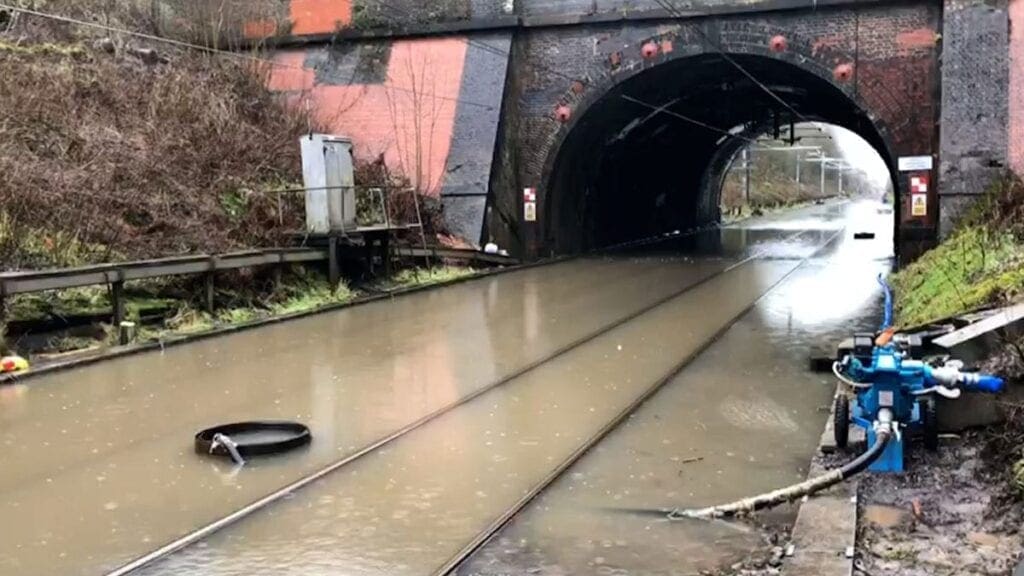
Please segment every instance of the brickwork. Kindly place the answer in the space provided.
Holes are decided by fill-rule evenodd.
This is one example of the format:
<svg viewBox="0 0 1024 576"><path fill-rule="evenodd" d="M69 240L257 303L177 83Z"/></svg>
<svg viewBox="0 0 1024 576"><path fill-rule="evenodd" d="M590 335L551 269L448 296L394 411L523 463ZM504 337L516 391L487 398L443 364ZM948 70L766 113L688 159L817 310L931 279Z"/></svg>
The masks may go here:
<svg viewBox="0 0 1024 576"><path fill-rule="evenodd" d="M1009 98L1009 162L1011 167L1019 176L1024 177L1024 0L1011 0L1009 6L1010 28L1010 66L1009 75L1010 79Z"/></svg>
<svg viewBox="0 0 1024 576"><path fill-rule="evenodd" d="M447 160L441 192L446 224L451 232L472 243L478 243L483 230L485 210L494 156L501 108L500 103L504 93L511 46L511 31L492 34L474 36L467 53L459 99L465 102L494 102L494 107L485 109L462 103L458 106L451 146Z"/></svg>
<svg viewBox="0 0 1024 576"><path fill-rule="evenodd" d="M873 117L877 129L890 146L892 156L933 153L937 139L937 48L939 9L923 3L918 5L876 6L855 11L842 8L702 20L703 30L728 52L780 58L833 83ZM521 81L507 97L516 99L515 135L502 138L504 145L517 148L515 183L507 182L493 194L514 196L523 186L545 187L560 146L571 128L555 120L553 112L561 104L569 105L575 118L586 114L587 107L620 82L657 63L711 51L689 23L654 21L532 30L519 36L522 58L517 59L516 72ZM854 81L836 84L832 75L837 64L857 62ZM654 64L642 59L640 47L652 39L665 49ZM769 51L769 40L778 33L789 39L789 51L778 56ZM493 229L499 220L491 218L492 234L514 237ZM545 204L539 205L539 218L543 221Z"/></svg>
<svg viewBox="0 0 1024 576"><path fill-rule="evenodd" d="M389 42L369 42L337 51L324 47L279 52L277 59L284 65L275 68L269 84L272 89L290 94L298 105L309 105L332 132L352 138L357 158L370 161L383 154L389 166L407 176L424 193L438 196L443 182L452 139L467 49L466 38L449 37ZM362 83L372 77L374 67L381 67L379 82ZM386 61L379 61L381 54L386 54ZM361 78L358 70L368 71ZM483 110L497 107L479 106Z"/></svg>
<svg viewBox="0 0 1024 576"><path fill-rule="evenodd" d="M948 233L957 215L971 202L954 197L982 194L992 180L1002 173L1007 163L1008 90L1009 82L1008 22L1005 0L947 0L944 7L943 45L940 184L942 207L944 212L942 234Z"/></svg>
<svg viewBox="0 0 1024 576"><path fill-rule="evenodd" d="M230 0L238 5L232 5L232 14L240 20L244 35L252 40L289 34L294 36L327 35L346 29L362 30L391 29L414 30L443 23L476 21L485 22L510 14L506 12L506 0L294 0L274 1L274 6L255 9L246 5L250 0ZM265 4L271 0L256 0Z"/></svg>
<svg viewBox="0 0 1024 576"><path fill-rule="evenodd" d="M445 62L428 68L447 79L432 89L447 103L436 111L440 133L419 144L432 150L420 168L426 188L439 194L470 241L486 212L483 239L494 239L504 246L522 245L540 225L520 222L522 187L540 187L539 221L545 219L544 187L573 124L614 87L652 66L713 51L693 27L698 26L727 52L780 59L830 83L866 113L890 163L900 156L933 154L940 159L937 178L941 194L932 199L927 218L903 222L923 239L937 226L946 231L962 209L1007 165L1024 172L1024 0L946 0L942 7L925 1L756 12L786 7L783 0L678 2L680 9L698 12L706 8L746 12L687 21L635 19L637 15L664 13L655 0L440 0L289 0L290 27L294 33L383 26L413 29L422 24L483 21L504 16L511 5L527 20L511 42L512 32L473 34L478 40L500 38L497 53L476 49L463 38L413 41L348 43L333 50L318 47L280 57L297 61L306 69L276 72L272 86L292 91L302 85L312 101L344 131L356 135L359 152L367 156L383 152L394 164L410 165L408 134L415 115L404 113L397 129L385 102L398 100L396 88L410 81L396 77L397 46L446 46L441 52L427 51ZM786 37L788 49L780 55L769 51L769 40L778 34ZM641 45L656 41L660 54L651 62L641 57ZM532 27L535 23L583 21L575 26ZM834 73L841 66L849 67L850 80L835 80ZM554 118L558 108L571 111L567 124ZM588 17L606 21L618 17L616 22L586 24ZM467 106L454 100L481 102L483 107ZM512 50L511 67L501 54Z"/></svg>
<svg viewBox="0 0 1024 576"><path fill-rule="evenodd" d="M633 16L650 13L663 15L667 10L654 0L518 0L523 15L529 17L549 16L563 18L601 16ZM667 4L679 12L685 13L716 6L732 5L747 9L759 3L769 3L764 0L755 0L741 4L733 0L702 0L695 2L684 0L670 0Z"/></svg>

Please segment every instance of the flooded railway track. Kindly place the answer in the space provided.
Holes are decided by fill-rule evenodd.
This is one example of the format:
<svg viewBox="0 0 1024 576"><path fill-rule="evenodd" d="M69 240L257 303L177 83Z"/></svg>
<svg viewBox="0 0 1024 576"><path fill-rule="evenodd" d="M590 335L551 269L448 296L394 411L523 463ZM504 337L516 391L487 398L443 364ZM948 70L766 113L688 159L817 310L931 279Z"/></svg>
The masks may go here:
<svg viewBox="0 0 1024 576"><path fill-rule="evenodd" d="M542 493L567 472L572 466L633 414L646 402L657 393L697 357L710 347L740 319L754 307L758 301L799 271L812 258L836 239L844 230L840 230L828 237L821 247L801 260L798 264L774 282L756 299L721 326L713 335L695 348L648 388L555 467L539 482L440 567L432 572L432 576L447 576L457 573L459 569L470 561L474 554L489 542ZM759 256L752 256L736 266L755 260ZM797 233L793 238L801 236Z"/></svg>
<svg viewBox="0 0 1024 576"><path fill-rule="evenodd" d="M0 398L0 435L16 465L0 471L0 511L10 520L0 527L0 573L65 574L201 574L268 573L425 574L485 542L521 509L612 428L676 371L681 359L691 359L748 308L837 232L829 229L723 231L721 237L686 253L677 250L573 261L507 275L178 348L37 378L24 397ZM257 416L308 421L317 439L309 451L259 463L238 473L194 457L185 446L191 431L201 426ZM59 439L32 435L45 427L61 431ZM251 361L261 355L275 361L256 366ZM679 317L694 325L680 333ZM296 375L288 361L306 368Z"/></svg>
<svg viewBox="0 0 1024 576"><path fill-rule="evenodd" d="M726 267L732 259L693 262L678 258L596 258L522 271L175 348L34 378L29 386L7 387L0 396L0 437L6 453L0 478L0 573L99 574L226 515L410 424L507 373L515 373L585 335ZM254 418L293 418L309 423L316 437L311 449L248 467L239 475L195 457L186 443L194 430L217 423Z"/></svg>
<svg viewBox="0 0 1024 576"><path fill-rule="evenodd" d="M425 430L423 436L445 439L442 419L453 417L455 408L472 405L477 409L483 405L485 393L495 393L501 387L536 387L539 382L522 381L532 373L547 370L566 355L598 340L659 308L687 300L682 295L703 292L695 302L681 305L691 313L700 307L701 300L715 299L720 288L711 285L717 279L728 285L745 286L746 294L734 300L743 304L733 304L726 315L709 322L710 330L685 338L685 353L678 355L667 369L659 371L651 384L644 386L634 382L614 406L619 410L609 418L601 419L599 428L588 436L582 444L567 446L573 450L556 465L544 467L544 476L521 493L511 507L507 508L481 532L455 537L461 548L433 573L446 575L456 568L569 467L686 365L749 309L759 299L792 274L809 258L809 253L802 260L781 264L757 263L758 256L748 258L653 303L587 336L542 360L519 371L515 375L497 382L480 392L457 402L447 409L440 411L397 436L361 453L357 459L373 456L386 459L387 445L396 442L395 452L403 451L402 441L416 442L415 435L408 434L415 430ZM186 542L177 543L111 574L125 574L155 561L149 568L141 570L142 574L223 574L241 570L246 573L290 573L303 568L321 567L320 562L328 562L331 568L355 574L379 572L381 564L394 562L397 568L393 573L423 574L431 569L423 563L405 565L400 558L368 560L375 553L361 553L344 544L345 551L327 560L318 559L325 554L330 554L329 550L311 550L310 546L325 546L325 537L313 536L302 542L287 538L288 544L273 541L271 524L291 525L306 513L331 517L331 511L311 510L309 502L322 503L324 508L333 508L339 515L339 522L358 526L361 522L350 519L360 514L351 512L353 496L347 496L341 505L334 504L334 498L342 494L355 495L378 489L366 486L366 479L388 474L377 462L373 473L362 473L356 457L330 469L339 473L324 480L326 472L308 481L301 481L300 489L322 478L320 483L297 495L295 500L282 502L283 511L273 506L269 514L251 517L252 523L240 522L238 528L214 537L201 548L182 548L209 535L226 524L207 530ZM295 554L303 555L303 559L293 564L267 566L267 562L283 553L283 547L294 546L286 556L295 562ZM350 474L364 476L359 486L342 486L346 481L344 471L337 469L351 465L355 468ZM319 527L335 534L339 540L345 540L334 523ZM429 524L418 524L425 540L430 538ZM378 550L383 546L368 541L364 546ZM829 234L825 244L832 241L839 232ZM494 413L505 411L495 402ZM480 424L469 417L472 427ZM504 389L505 398L514 392ZM763 267L757 270L743 270L755 266ZM372 506L378 506L378 499L374 498ZM462 414L473 409L466 409L455 413ZM365 466L373 468L376 464L372 462ZM179 554L167 555L179 549ZM424 446L436 445L427 441ZM791 240L801 235L790 235ZM663 310L668 316L673 311ZM297 532L306 532L302 526ZM400 536L388 531L394 538ZM732 274L741 274L726 279ZM295 504L304 501L305 505Z"/></svg>
<svg viewBox="0 0 1024 576"><path fill-rule="evenodd" d="M544 365L625 324L734 269L757 259L759 255L753 255L702 278L671 293L562 347L539 359L518 369L494 382L490 383L364 447L340 460L332 463L232 513L190 533L107 574L106 576L126 576L158 560L185 548L253 514L291 494L419 429L442 416ZM651 389L626 411L615 419L599 437L593 439L587 448L598 441L631 411L659 387L665 380ZM692 357L679 364L679 369L690 361ZM548 483L565 469L561 467ZM563 464L567 467L576 458Z"/></svg>

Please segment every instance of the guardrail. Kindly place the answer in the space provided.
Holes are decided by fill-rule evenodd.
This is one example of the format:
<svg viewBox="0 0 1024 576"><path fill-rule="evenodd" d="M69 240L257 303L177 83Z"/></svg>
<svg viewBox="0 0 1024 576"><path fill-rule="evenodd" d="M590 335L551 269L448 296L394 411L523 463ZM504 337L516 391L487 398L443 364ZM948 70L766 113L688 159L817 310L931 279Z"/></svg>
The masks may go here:
<svg viewBox="0 0 1024 576"><path fill-rule="evenodd" d="M115 326L125 319L123 288L126 281L150 279L161 277L203 274L206 279L205 301L208 309L213 310L215 272L246 268L330 260L330 250L295 248L242 251L215 255L195 255L51 270L0 273L0 321L5 313L4 299L13 295L97 285L107 285L111 286L112 315Z"/></svg>
<svg viewBox="0 0 1024 576"><path fill-rule="evenodd" d="M174 276L205 275L204 301L208 312L214 309L215 276L217 272L238 269L309 262L328 261L331 284L336 284L339 279L338 253L336 239L332 237L327 248L285 248L243 251L214 255L194 255L118 263L103 264L63 269L0 273L0 321L4 320L6 298L14 295L97 285L110 285L111 291L113 324L118 325L125 320L124 282ZM438 248L432 249L395 247L392 254L402 256L465 259L501 265L511 265L519 262L509 257L468 250Z"/></svg>

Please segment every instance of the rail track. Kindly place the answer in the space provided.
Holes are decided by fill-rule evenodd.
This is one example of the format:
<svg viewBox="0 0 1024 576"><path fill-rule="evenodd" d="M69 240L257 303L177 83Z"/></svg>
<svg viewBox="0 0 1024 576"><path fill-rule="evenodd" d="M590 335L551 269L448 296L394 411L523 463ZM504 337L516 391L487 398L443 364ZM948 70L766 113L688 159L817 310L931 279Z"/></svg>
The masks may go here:
<svg viewBox="0 0 1024 576"><path fill-rule="evenodd" d="M464 565L481 549L504 529L509 523L586 454L627 419L649 399L661 389L698 356L712 345L769 293L799 271L803 266L823 249L836 240L845 230L840 230L833 234L810 255L802 259L799 264L768 287L763 294L734 316L709 338L653 383L639 396L562 461L547 475L446 562L431 573L434 576L446 576L457 573L460 567ZM744 259L744 263L754 258ZM790 238L803 235L799 233Z"/></svg>
<svg viewBox="0 0 1024 576"><path fill-rule="evenodd" d="M105 576L124 576L134 573L192 545L272 505L276 502L408 435L443 416L627 323L632 321L727 273L762 257L763 253L755 253L673 292L591 332L512 372L448 404L328 465L321 468L227 515L205 525L109 572ZM716 334L691 354L684 358L633 401L548 474L526 494L484 529L447 562L436 570L433 574L449 574L455 571L574 463L623 421L702 351L708 347L751 307L747 307L723 326ZM767 289L765 295L807 262L813 253ZM833 241L841 231L834 234L815 250L819 251ZM788 241L796 240L807 232L797 232L787 237Z"/></svg>

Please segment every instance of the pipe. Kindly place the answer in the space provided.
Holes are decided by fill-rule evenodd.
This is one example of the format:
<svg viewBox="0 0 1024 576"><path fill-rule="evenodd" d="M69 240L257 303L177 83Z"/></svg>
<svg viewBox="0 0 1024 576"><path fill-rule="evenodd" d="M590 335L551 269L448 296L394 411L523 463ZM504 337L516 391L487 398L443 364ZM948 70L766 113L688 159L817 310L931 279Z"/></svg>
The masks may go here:
<svg viewBox="0 0 1024 576"><path fill-rule="evenodd" d="M833 374L839 381L854 389L867 389L872 387L873 385L869 383L860 383L852 380L844 376L841 371L842 364L838 361L834 361L832 367Z"/></svg>
<svg viewBox="0 0 1024 576"><path fill-rule="evenodd" d="M884 309L884 317L882 326L880 327L880 331L883 332L892 326L893 312L893 304L891 288L881 273L878 277L878 282L881 286L883 290L885 300Z"/></svg>
<svg viewBox="0 0 1024 576"><path fill-rule="evenodd" d="M880 413L880 421L876 423L877 440L867 451L838 469L831 470L825 474L785 488L721 505L699 509L674 509L668 515L669 520L690 519L712 519L738 516L769 508L813 494L837 484L867 469L885 450L892 435L893 425L890 412L888 423L883 419L884 415Z"/></svg>

